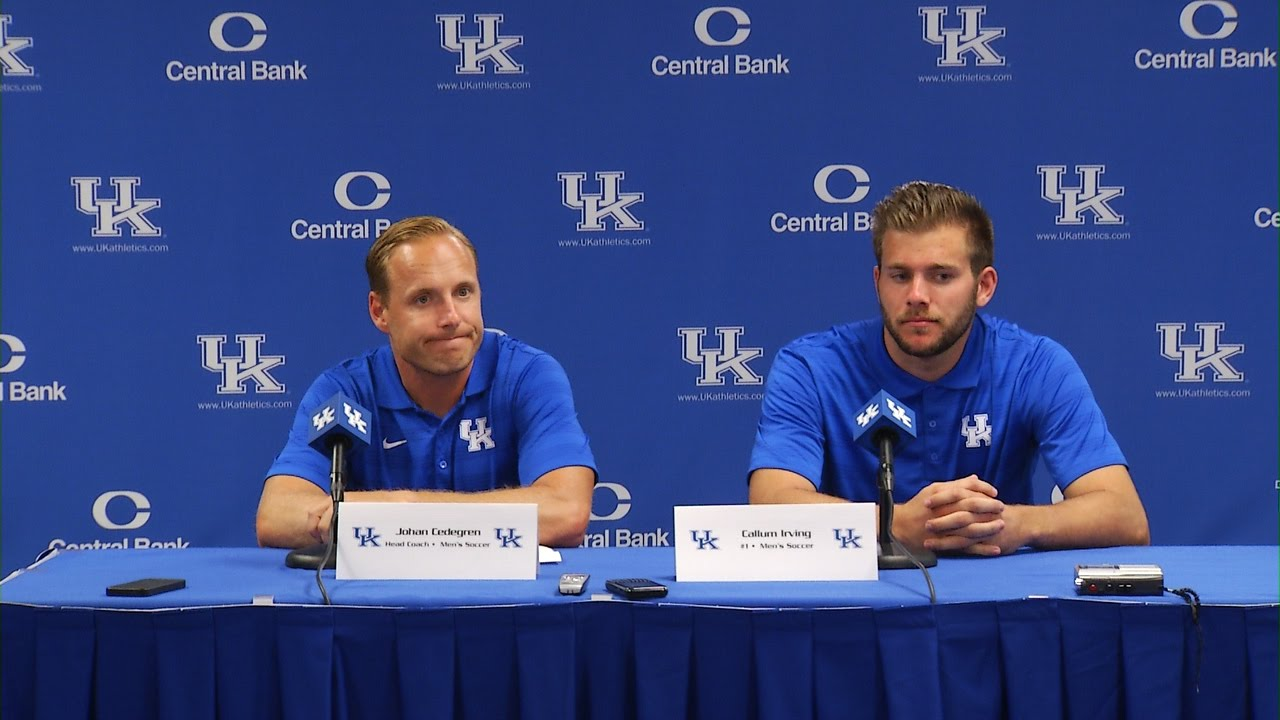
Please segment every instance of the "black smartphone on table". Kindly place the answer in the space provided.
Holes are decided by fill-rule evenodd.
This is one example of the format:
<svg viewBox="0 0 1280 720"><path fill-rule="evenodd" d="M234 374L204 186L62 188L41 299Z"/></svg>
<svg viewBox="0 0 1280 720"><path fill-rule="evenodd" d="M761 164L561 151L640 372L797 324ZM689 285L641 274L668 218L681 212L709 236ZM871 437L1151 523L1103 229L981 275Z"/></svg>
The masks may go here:
<svg viewBox="0 0 1280 720"><path fill-rule="evenodd" d="M643 578L621 578L606 580L605 584L607 589L615 594L628 599L643 599L665 597L667 593L667 587L654 581Z"/></svg>
<svg viewBox="0 0 1280 720"><path fill-rule="evenodd" d="M185 579L161 578L146 578L113 585L106 587L106 595L111 596L136 597L146 597L185 588L186 584Z"/></svg>

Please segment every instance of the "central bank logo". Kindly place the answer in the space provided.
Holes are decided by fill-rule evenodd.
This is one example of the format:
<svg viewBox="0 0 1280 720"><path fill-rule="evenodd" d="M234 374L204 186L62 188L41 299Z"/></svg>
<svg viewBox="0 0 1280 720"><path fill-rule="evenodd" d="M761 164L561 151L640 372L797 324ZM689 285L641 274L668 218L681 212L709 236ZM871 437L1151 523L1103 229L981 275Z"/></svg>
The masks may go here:
<svg viewBox="0 0 1280 720"><path fill-rule="evenodd" d="M644 222L636 217L629 208L644 201L644 192L622 192L621 185L626 176L624 171L599 171L594 174L599 188L599 193L589 194L584 192L584 183L588 174L580 172L564 172L556 174L561 186L561 202L565 207L579 211L581 218L576 226L578 231L601 231L605 229L604 220L611 217L615 231L639 231L645 228Z"/></svg>
<svg viewBox="0 0 1280 720"><path fill-rule="evenodd" d="M459 424L459 438L468 442L467 452L472 453L495 448L495 442L492 437L492 428L488 426L487 416L478 418L461 420Z"/></svg>
<svg viewBox="0 0 1280 720"><path fill-rule="evenodd" d="M758 347L741 347L739 343L744 330L741 326L717 326L714 330L719 337L719 347L704 347L703 340L708 328L702 327L679 328L678 333L682 340L682 357L685 362L701 367L697 382L697 386L721 386L725 384L724 375L731 371L736 385L763 385L763 378L753 371L749 363L763 355L763 349Z"/></svg>
<svg viewBox="0 0 1280 720"><path fill-rule="evenodd" d="M649 67L654 76L730 76L790 75L790 58L779 52L770 57L759 57L738 53L726 53L720 55L673 58L664 54L654 55ZM751 17L743 8L731 6L713 6L702 9L695 17L693 23L694 35L703 46L717 49L735 47L744 44L752 33Z"/></svg>
<svg viewBox="0 0 1280 720"><path fill-rule="evenodd" d="M854 164L829 164L819 169L813 177L812 184L814 195L824 203L831 205L847 205L861 202L867 197L871 190L869 173L862 167ZM833 233L855 231L868 231L870 227L870 214L865 211L843 210L837 213L829 212L816 212L811 215L794 215L784 212L774 212L770 218L770 229L775 233Z"/></svg>
<svg viewBox="0 0 1280 720"><path fill-rule="evenodd" d="M713 536L711 530L691 530L692 541L698 544L697 550L718 550L717 542L719 538Z"/></svg>
<svg viewBox="0 0 1280 720"><path fill-rule="evenodd" d="M370 170L346 171L338 176L332 188L332 197L342 209L355 212L371 212L383 209L391 200L391 183L383 173ZM290 234L295 240L347 239L370 240L377 237L393 223L390 218L363 218L349 222L341 218L326 222L318 222L304 218L297 218L291 224Z"/></svg>
<svg viewBox="0 0 1280 720"><path fill-rule="evenodd" d="M1180 28L1187 37L1198 40L1216 40L1228 38L1236 29L1239 15L1234 5L1223 0L1195 0L1184 7L1179 17ZM1202 32L1200 28L1215 27L1213 32Z"/></svg>
<svg viewBox="0 0 1280 720"><path fill-rule="evenodd" d="M148 522L151 512L151 506L148 498L138 491L115 490L102 493L95 500L92 506L92 515L95 521L100 527L110 530L133 530L141 527ZM108 506L118 498L125 502L117 502L116 506L130 505L132 509L128 519L121 522L112 519L108 514ZM116 513L117 520L125 518Z"/></svg>
<svg viewBox="0 0 1280 720"><path fill-rule="evenodd" d="M58 402L67 400L67 387L58 380L43 384L4 379L0 384L0 402L14 403L21 402ZM0 377L16 372L26 364L28 358L26 344L14 334L0 334Z"/></svg>
<svg viewBox="0 0 1280 720"><path fill-rule="evenodd" d="M359 543L359 547L381 547L380 543L381 535L376 533L376 530L372 526L363 528L357 526L353 526L353 531L354 537Z"/></svg>
<svg viewBox="0 0 1280 720"><path fill-rule="evenodd" d="M266 339L265 334L238 334L234 337L240 348L238 355L232 355L224 347L227 335L197 335L197 341L202 349L202 366L205 370L221 375L221 380L217 387L217 394L243 394L247 392L246 381L252 381L256 386L256 392L263 394L277 394L286 392L285 385L277 381L270 371L274 368L285 364L285 355L263 355L262 346Z"/></svg>
<svg viewBox="0 0 1280 720"><path fill-rule="evenodd" d="M958 27L945 27L944 20L948 14L948 7L919 7L919 14L923 19L923 39L930 44L942 46L942 53L936 64L940 67L953 68L967 66L969 57L973 57L977 67L1000 67L1006 64L1005 58L990 46L993 41L1005 36L1006 27L983 27L982 19L986 12L986 6L961 6L956 8L960 21Z"/></svg>
<svg viewBox="0 0 1280 720"><path fill-rule="evenodd" d="M815 194L824 202L831 204L849 204L859 202L866 198L870 191L870 179L867 171L858 165L844 164L832 164L822 168L814 175L813 186ZM843 187L833 182L833 178L843 182ZM844 189L833 189L834 185Z"/></svg>
<svg viewBox="0 0 1280 720"><path fill-rule="evenodd" d="M112 490L99 494L92 504L91 511L94 522L103 529L114 532L136 530L147 524L152 514L152 506L146 495L134 490ZM184 549L190 547L190 542L180 536L170 539L161 539L142 536L121 536L113 534L106 539L101 537L82 541L69 541L64 538L52 538L47 547L51 550L158 549Z"/></svg>
<svg viewBox="0 0 1280 720"><path fill-rule="evenodd" d="M704 8L696 17L694 23L694 31L697 38L705 45L714 47L739 45L746 41L751 32L749 15L741 8L725 6ZM732 22L731 33L725 37L719 38L713 35L711 31L712 19L723 14Z"/></svg>
<svg viewBox="0 0 1280 720"><path fill-rule="evenodd" d="M0 346L3 346L3 354L0 354L0 374L12 373L20 369L26 362L26 353L27 349L24 342L16 336L8 334L0 334Z"/></svg>
<svg viewBox="0 0 1280 720"><path fill-rule="evenodd" d="M137 188L141 181L139 177L124 176L120 177L112 176L109 181L114 189L114 196L101 189L102 177L71 177L71 184L75 192L75 207L79 212L94 217L95 221L91 234L95 237L122 237L121 224L128 223L132 237L161 237L162 229L150 221L146 214L162 206L160 198L143 198L138 196Z"/></svg>
<svg viewBox="0 0 1280 720"><path fill-rule="evenodd" d="M1205 42L1226 40L1236 32L1240 23L1240 15L1233 3L1222 0L1194 0L1184 5L1177 17L1178 26L1185 37L1195 42L1178 47L1168 48L1141 47L1134 54L1134 66L1140 70L1147 71L1270 69L1277 68L1277 50L1272 46L1245 48ZM1166 27L1165 15L1161 15L1160 30Z"/></svg>
<svg viewBox="0 0 1280 720"><path fill-rule="evenodd" d="M603 490L613 495L615 501L613 510L606 515L597 515L593 506L590 516L590 521L618 521L627 515L631 508L632 497L629 491L625 486L618 483L606 482L598 482L595 487L595 491Z"/></svg>
<svg viewBox="0 0 1280 720"><path fill-rule="evenodd" d="M525 66L519 64L508 52L523 44L523 35L499 35L499 27L505 17L501 13L489 14L475 14L473 18L480 34L472 36L464 36L462 28L465 21L465 15L440 14L435 16L441 32L441 47L460 56L455 74L466 75L484 74L487 67L492 67L495 73L501 75L522 74Z"/></svg>
<svg viewBox="0 0 1280 720"><path fill-rule="evenodd" d="M1059 213L1055 219L1056 225L1080 225L1084 223L1083 213L1087 211L1093 214L1094 225L1122 225L1125 218L1112 207L1111 202L1124 195L1125 186L1102 186L1101 177L1106 170L1106 165L1076 165L1075 170L1080 185L1073 187L1065 186L1063 179L1068 167L1062 165L1041 165L1036 167L1041 179L1041 198L1059 205Z"/></svg>
<svg viewBox="0 0 1280 720"><path fill-rule="evenodd" d="M33 39L29 37L11 36L9 27L12 22L12 15L2 14L0 18L0 77L30 77L35 75L35 69L23 61L19 56L19 52L33 45Z"/></svg>
<svg viewBox="0 0 1280 720"><path fill-rule="evenodd" d="M242 59L242 55L258 51L266 45L268 37L268 26L262 16L251 12L233 11L215 15L208 27L208 38L213 47L224 54L213 56L213 60L192 62L176 59L167 61L164 74L172 82L226 82L230 83L251 82L308 81L308 65L296 59L283 64L262 59Z"/></svg>
<svg viewBox="0 0 1280 720"><path fill-rule="evenodd" d="M1195 323L1195 328L1199 335L1198 342L1191 344L1184 344L1185 323L1156 323L1156 329L1160 337L1160 350L1162 357L1178 363L1178 369L1174 376L1175 381L1181 383L1202 383L1206 381L1205 370L1212 370L1214 382L1244 382L1244 373L1238 370L1228 360L1245 351L1244 343L1225 343L1220 339L1226 323L1216 322Z"/></svg>
<svg viewBox="0 0 1280 720"><path fill-rule="evenodd" d="M214 46L224 52L250 52L258 50L267 42L267 25L261 17L253 13L245 12L227 12L216 16L209 25L209 37ZM248 38L242 43L238 44L228 41L226 33L227 24L234 21L247 25L249 32Z"/></svg>
<svg viewBox="0 0 1280 720"><path fill-rule="evenodd" d="M385 175L372 171L351 171L339 176L334 185L334 198L343 209L357 211L363 210L368 211L378 210L382 208L389 202L391 186ZM371 199L365 203L360 203L353 200L351 196L351 186L357 179L361 180L361 184L371 184L374 189Z"/></svg>

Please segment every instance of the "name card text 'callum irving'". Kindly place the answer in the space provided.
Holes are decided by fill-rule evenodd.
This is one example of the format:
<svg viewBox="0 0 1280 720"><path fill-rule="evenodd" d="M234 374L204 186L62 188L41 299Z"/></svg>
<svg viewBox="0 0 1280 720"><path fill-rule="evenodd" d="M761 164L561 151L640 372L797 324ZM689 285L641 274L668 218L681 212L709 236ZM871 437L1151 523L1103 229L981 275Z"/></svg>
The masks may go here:
<svg viewBox="0 0 1280 720"><path fill-rule="evenodd" d="M796 530L781 529L777 530L741 530L743 539L760 540L768 540L773 539L784 540L801 539L812 540L812 532L808 530ZM779 542L761 542L757 545L762 549L813 549L813 543ZM744 549L748 547L756 547L752 545L744 545Z"/></svg>

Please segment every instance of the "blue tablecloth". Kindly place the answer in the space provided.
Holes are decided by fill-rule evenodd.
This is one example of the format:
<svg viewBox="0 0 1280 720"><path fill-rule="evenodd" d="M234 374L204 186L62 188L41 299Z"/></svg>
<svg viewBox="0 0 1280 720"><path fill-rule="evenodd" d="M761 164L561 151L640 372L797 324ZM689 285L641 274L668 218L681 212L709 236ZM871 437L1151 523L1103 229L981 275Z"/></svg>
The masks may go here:
<svg viewBox="0 0 1280 720"><path fill-rule="evenodd" d="M334 607L322 607L312 572L286 569L282 551L243 548L66 552L0 585L0 711L10 718L525 718L807 718L812 717L1277 718L1279 554L1270 547L1160 547L1024 553L997 559L943 558L933 572L939 603L932 606L919 571L886 571L879 582L783 583L677 583L670 549L573 549L531 581L339 581L325 573ZM1158 563L1171 587L1193 587L1205 602L1197 626L1179 597L1077 598L1072 588L1073 567L1081 563ZM631 602L600 598L606 577L649 577L671 586L663 601ZM106 597L105 586L144 577L182 577L188 588L149 598ZM558 575L568 571L592 573L586 596L566 598L555 593Z"/></svg>

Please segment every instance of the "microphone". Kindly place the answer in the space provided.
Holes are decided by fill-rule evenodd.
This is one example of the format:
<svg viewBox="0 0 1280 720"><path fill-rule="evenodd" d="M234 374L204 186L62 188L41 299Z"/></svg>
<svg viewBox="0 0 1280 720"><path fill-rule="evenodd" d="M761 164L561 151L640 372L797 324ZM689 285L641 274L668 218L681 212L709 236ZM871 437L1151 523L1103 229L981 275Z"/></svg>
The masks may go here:
<svg viewBox="0 0 1280 720"><path fill-rule="evenodd" d="M340 391L319 407L311 416L312 431L308 441L309 445L323 454L330 455L335 445L342 445L345 451L357 442L367 446L371 442L368 427L369 412Z"/></svg>
<svg viewBox="0 0 1280 720"><path fill-rule="evenodd" d="M312 431L307 444L331 459L330 492L333 508L328 541L292 551L286 557L287 567L313 570L319 568L332 569L336 567L336 546L337 508L344 495L347 451L356 446L368 446L370 442L368 424L370 416L368 411L340 391L316 409L311 416Z"/></svg>
<svg viewBox="0 0 1280 720"><path fill-rule="evenodd" d="M882 389L869 400L855 418L854 441L876 453L880 462L877 474L879 522L879 569L901 569L915 567L917 559L925 568L936 565L936 556L930 551L922 550L914 558L891 536L894 507L893 491L894 479L893 452L896 445L914 440L917 435L915 413Z"/></svg>

